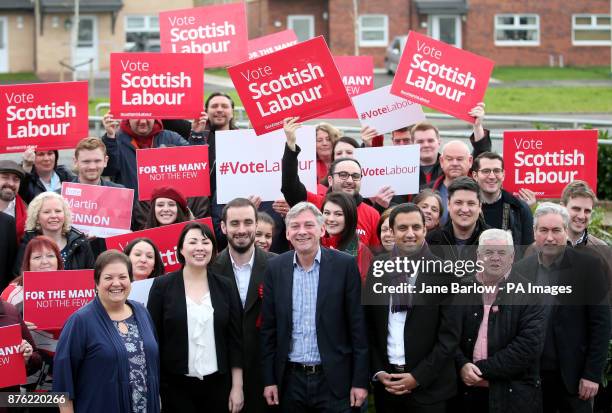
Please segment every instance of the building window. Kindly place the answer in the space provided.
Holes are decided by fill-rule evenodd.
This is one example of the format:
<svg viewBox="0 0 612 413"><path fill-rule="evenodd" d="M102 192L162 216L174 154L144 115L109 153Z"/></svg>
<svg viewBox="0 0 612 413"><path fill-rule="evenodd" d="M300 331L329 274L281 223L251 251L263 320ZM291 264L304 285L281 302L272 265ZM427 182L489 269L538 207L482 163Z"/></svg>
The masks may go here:
<svg viewBox="0 0 612 413"><path fill-rule="evenodd" d="M361 15L359 18L359 45L363 47L386 47L388 44L388 15Z"/></svg>
<svg viewBox="0 0 612 413"><path fill-rule="evenodd" d="M589 46L598 45L610 45L612 41L611 38L612 34L611 16L603 14L597 15L588 15L578 14L572 16L572 45L585 45Z"/></svg>
<svg viewBox="0 0 612 413"><path fill-rule="evenodd" d="M126 16L125 25L126 40L125 47L125 51L136 52L140 52L144 51L151 52L160 52L160 46L159 23L157 16Z"/></svg>
<svg viewBox="0 0 612 413"><path fill-rule="evenodd" d="M538 46L540 43L540 37L539 16L536 14L504 14L495 16L495 45L506 46Z"/></svg>

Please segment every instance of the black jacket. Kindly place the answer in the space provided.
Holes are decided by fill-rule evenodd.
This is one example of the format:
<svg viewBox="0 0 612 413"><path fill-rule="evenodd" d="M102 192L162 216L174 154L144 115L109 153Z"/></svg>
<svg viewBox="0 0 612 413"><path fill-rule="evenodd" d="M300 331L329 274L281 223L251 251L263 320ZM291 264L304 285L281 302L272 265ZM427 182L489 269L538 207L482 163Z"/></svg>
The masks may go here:
<svg viewBox="0 0 612 413"><path fill-rule="evenodd" d="M188 341L187 310L183 269L155 279L150 291L147 306L156 329L159 342L162 382L168 379L168 375L184 375L188 373ZM229 281L224 277L208 271L208 282L211 300L214 311L214 331L218 370L222 374L231 374L231 368L242 368L243 364L242 356L241 315L239 297Z"/></svg>
<svg viewBox="0 0 612 413"><path fill-rule="evenodd" d="M366 328L361 300L361 282L358 268L354 257L342 252L321 248L321 257L316 309L316 332L319 351L324 375L331 391L338 398L349 398L350 387L368 388L369 379L368 370L368 350ZM261 332L262 342L263 386L278 385L281 399L283 390L282 384L287 365L292 339L292 311L293 267L294 251L290 251L269 260L264 279L264 296L262 308L262 323Z"/></svg>
<svg viewBox="0 0 612 413"><path fill-rule="evenodd" d="M567 392L577 395L580 378L584 378L594 382L600 382L607 357L608 347L611 336L611 318L608 300L609 283L604 270L602 261L597 257L579 249L565 247L557 272L558 284L572 287L572 294L559 294L551 311L549 331L554 334L553 338L557 353L558 368ZM538 279L538 253L522 259L513 267L534 284Z"/></svg>
<svg viewBox="0 0 612 413"><path fill-rule="evenodd" d="M458 248L452 225L452 221L449 219L445 226L434 230L426 235L426 239L432 253L440 258L444 260L476 260L476 249L479 237L482 232L491 227L486 224L481 216L478 220L475 228L471 236L462 248Z"/></svg>
<svg viewBox="0 0 612 413"><path fill-rule="evenodd" d="M454 361L460 334L456 308L452 304L452 295L448 293L420 293L422 286L445 286L449 287L454 278L450 273L440 272L433 265L427 269L418 273L415 283L416 290L407 314L404 329L404 343L406 372L410 372L420 385L410 394L418 404L425 405L441 402L454 396L456 392L456 383ZM387 273L375 278L373 269L382 261L393 260L389 252L376 257L372 263L366 281L363 299L367 322L370 347L370 367L372 376L382 370L390 373L387 348L389 312L389 295L377 293L374 284L379 282L388 285L390 276L395 273ZM424 251L416 259L431 263L440 261L425 246Z"/></svg>
<svg viewBox="0 0 612 413"><path fill-rule="evenodd" d="M245 304L242 314L242 331L243 345L242 350L245 405L243 412L247 413L267 411L267 405L263 396L263 378L261 368L261 360L259 327L263 288L263 277L266 270L268 259L277 255L263 251L255 246L255 255ZM229 280L237 294L238 289L231 260L227 247L216 258L210 270Z"/></svg>
<svg viewBox="0 0 612 413"><path fill-rule="evenodd" d="M533 223L533 216L529 207L525 202L515 197L508 192L502 189L501 194L501 198L504 210L502 229L511 231L515 247L520 245L517 258L521 258L526 248L534 242Z"/></svg>
<svg viewBox="0 0 612 413"><path fill-rule="evenodd" d="M487 337L487 358L473 362L473 354L484 312L481 293L466 294L462 298L467 304L458 308L462 331L460 345L455 359L458 372L467 362L476 364L483 374L483 378L489 382L489 413L541 413L542 405L539 371L539 360L543 350L546 327L546 318L544 309L537 295L528 294L527 285L528 281L514 271L510 275L507 280L500 283L497 295L489 314ZM466 386L460 379L460 398L465 402L474 388ZM508 283L522 284L526 293L514 292L507 293ZM480 285L472 276L461 281L466 285ZM469 403L462 411L469 412Z"/></svg>
<svg viewBox="0 0 612 413"><path fill-rule="evenodd" d="M0 238L0 293L13 279L13 268L15 259L17 252L17 243L15 219L11 216L0 211L0 234L3 234Z"/></svg>
<svg viewBox="0 0 612 413"><path fill-rule="evenodd" d="M85 235L80 231L72 227L66 236L67 240L66 249L67 247L67 254L64 263L64 270L93 269L95 264L95 259L90 245ZM30 240L43 233L37 231L26 231L20 246L14 266L14 274L17 275L21 273L21 266L26 247Z"/></svg>
<svg viewBox="0 0 612 413"><path fill-rule="evenodd" d="M26 173L24 179L20 182L19 194L28 205L33 199L35 197L41 193L46 192L47 190L37 173L35 168L33 167L31 173ZM57 165L55 168L55 172L59 176L60 182L72 182L75 176L65 165Z"/></svg>

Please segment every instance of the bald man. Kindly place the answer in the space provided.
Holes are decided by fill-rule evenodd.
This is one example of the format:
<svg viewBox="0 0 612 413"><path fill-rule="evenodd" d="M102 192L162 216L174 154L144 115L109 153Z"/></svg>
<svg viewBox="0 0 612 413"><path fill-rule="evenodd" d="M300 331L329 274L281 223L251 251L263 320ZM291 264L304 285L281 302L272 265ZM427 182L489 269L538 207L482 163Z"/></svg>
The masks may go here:
<svg viewBox="0 0 612 413"><path fill-rule="evenodd" d="M457 178L463 176L468 176L470 170L472 166L473 160L470 149L467 144L462 141L456 140L451 140L443 146L440 158L440 165L443 172L444 173L426 187L439 191L443 201L443 205L447 205L448 199L448 186ZM448 209L444 208L443 214L440 220L440 224L443 225L448 221Z"/></svg>

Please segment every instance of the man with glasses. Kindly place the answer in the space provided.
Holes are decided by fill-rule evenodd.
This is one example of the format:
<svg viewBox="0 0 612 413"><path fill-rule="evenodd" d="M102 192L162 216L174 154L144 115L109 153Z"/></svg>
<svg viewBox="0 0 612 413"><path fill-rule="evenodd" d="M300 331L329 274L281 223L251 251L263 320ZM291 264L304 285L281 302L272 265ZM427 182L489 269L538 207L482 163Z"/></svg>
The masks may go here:
<svg viewBox="0 0 612 413"><path fill-rule="evenodd" d="M483 201L482 210L485 221L490 227L511 231L515 245L519 246L516 252L518 258L522 257L525 249L534 242L533 225L533 217L531 211L525 202L501 188L505 177L503 159L499 154L491 152L483 152L474 161L472 176L479 185Z"/></svg>
<svg viewBox="0 0 612 413"><path fill-rule="evenodd" d="M361 182L361 167L358 161L352 158L338 158L331 164L328 173L329 191L341 191L354 197L357 204L357 233L363 243L369 246L379 245L377 233L377 226L380 215L376 209L366 204L359 193ZM284 129L287 140L282 161L282 183L281 190L288 204L292 206L303 201L311 202L321 209L324 200L324 196L313 193L307 191L304 185L300 182L298 174L298 155L301 149L296 144L296 131L301 125L296 117L284 119Z"/></svg>

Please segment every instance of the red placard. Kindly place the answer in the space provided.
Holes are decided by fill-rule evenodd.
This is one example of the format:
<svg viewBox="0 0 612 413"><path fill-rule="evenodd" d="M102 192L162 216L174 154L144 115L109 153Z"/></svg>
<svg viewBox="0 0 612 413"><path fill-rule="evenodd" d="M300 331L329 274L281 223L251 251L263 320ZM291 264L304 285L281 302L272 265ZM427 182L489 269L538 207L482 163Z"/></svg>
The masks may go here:
<svg viewBox="0 0 612 413"><path fill-rule="evenodd" d="M550 131L535 130L531 131L504 131L503 153L505 172L504 188L511 193L515 193L523 187L534 191L539 198L559 198L565 186L575 180L585 180L593 189L597 188L597 140L598 134L597 130L558 130Z"/></svg>
<svg viewBox="0 0 612 413"><path fill-rule="evenodd" d="M173 53L196 53L206 55L205 67L224 67L247 60L248 56L247 44L248 40L246 12L244 3L233 3L169 11L159 13L160 38L162 52Z"/></svg>
<svg viewBox="0 0 612 413"><path fill-rule="evenodd" d="M24 272L23 284L24 304L24 320L34 323L40 330L61 329L68 318L79 309L95 298L95 286L93 274L93 270L67 270L63 271Z"/></svg>
<svg viewBox="0 0 612 413"><path fill-rule="evenodd" d="M74 148L79 140L89 135L88 120L88 82L76 82L46 83L0 86L0 152L20 152L30 145L37 146L37 150L53 150Z"/></svg>
<svg viewBox="0 0 612 413"><path fill-rule="evenodd" d="M26 383L26 376L25 361L23 355L19 350L20 345L22 341L21 325L17 324L7 326L0 327L0 389Z"/></svg>
<svg viewBox="0 0 612 413"><path fill-rule="evenodd" d="M255 131L258 135L281 129L283 118L299 116L301 121L316 118L322 115L352 105L329 50L322 36L315 38L262 57L230 67L228 71L245 108Z"/></svg>
<svg viewBox="0 0 612 413"><path fill-rule="evenodd" d="M402 55L392 84L391 93L412 101L441 111L474 124L475 119L467 114L470 110L483 100L485 93L494 64L491 60L452 46L419 33L411 31L408 36L404 51Z"/></svg>
<svg viewBox="0 0 612 413"><path fill-rule="evenodd" d="M72 225L85 233L89 236L106 237L125 233L130 231L134 191L127 188L120 188L97 185L89 185L77 183L63 182L61 193L68 203L72 214Z"/></svg>
<svg viewBox="0 0 612 413"><path fill-rule="evenodd" d="M202 196L210 196L210 178L208 158L208 145L198 145L196 146L185 146L137 150L136 155L137 160L138 192L139 200L150 200L153 190L160 186L170 186L179 190L185 197Z"/></svg>
<svg viewBox="0 0 612 413"><path fill-rule="evenodd" d="M112 114L117 118L154 118L177 119L192 119L198 117L203 107L204 79L204 73L203 56L198 54L142 53L111 53L110 78L110 101Z"/></svg>
<svg viewBox="0 0 612 413"><path fill-rule="evenodd" d="M338 69L349 97L356 96L374 89L374 65L372 56L334 56L334 60ZM358 119L356 111L351 103L351 106L338 111L331 112L319 117L325 119Z"/></svg>
<svg viewBox="0 0 612 413"><path fill-rule="evenodd" d="M282 31L254 39L248 41L248 58L253 59L270 54L294 45L298 43L297 37L294 31L290 29Z"/></svg>
<svg viewBox="0 0 612 413"><path fill-rule="evenodd" d="M180 265L177 255L177 244L181 231L188 222L184 222L165 226L138 231L105 239L106 245L108 249L116 249L122 251L129 242L136 238L145 237L151 239L158 248L160 252L164 266L166 272L171 272L180 269ZM194 221L203 223L209 227L214 234L213 224L211 218L203 218Z"/></svg>

